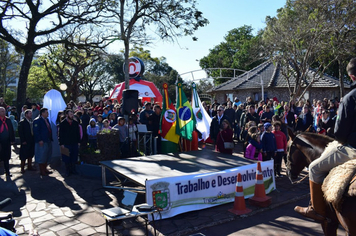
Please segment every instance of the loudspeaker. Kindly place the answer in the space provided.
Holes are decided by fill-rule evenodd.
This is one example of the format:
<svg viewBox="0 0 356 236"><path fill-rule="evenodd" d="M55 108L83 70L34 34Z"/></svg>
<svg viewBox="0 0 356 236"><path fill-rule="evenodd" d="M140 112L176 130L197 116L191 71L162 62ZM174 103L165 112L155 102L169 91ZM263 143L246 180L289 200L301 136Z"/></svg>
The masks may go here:
<svg viewBox="0 0 356 236"><path fill-rule="evenodd" d="M134 90L127 89L123 90L123 111L124 115L128 115L132 114L132 109L136 115L137 111L138 113L138 90Z"/></svg>

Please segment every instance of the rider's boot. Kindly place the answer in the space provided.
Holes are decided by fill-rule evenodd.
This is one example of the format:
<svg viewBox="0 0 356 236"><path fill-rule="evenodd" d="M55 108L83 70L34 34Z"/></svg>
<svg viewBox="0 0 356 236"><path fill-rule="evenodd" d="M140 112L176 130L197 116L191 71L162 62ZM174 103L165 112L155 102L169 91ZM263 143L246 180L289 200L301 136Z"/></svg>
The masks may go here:
<svg viewBox="0 0 356 236"><path fill-rule="evenodd" d="M310 196L311 198L310 203L308 207L303 207L297 206L293 209L297 212L306 217L313 219L318 222L324 222L326 219L326 204L324 199L322 190L321 188L322 184L318 184L310 180L309 179L310 189Z"/></svg>

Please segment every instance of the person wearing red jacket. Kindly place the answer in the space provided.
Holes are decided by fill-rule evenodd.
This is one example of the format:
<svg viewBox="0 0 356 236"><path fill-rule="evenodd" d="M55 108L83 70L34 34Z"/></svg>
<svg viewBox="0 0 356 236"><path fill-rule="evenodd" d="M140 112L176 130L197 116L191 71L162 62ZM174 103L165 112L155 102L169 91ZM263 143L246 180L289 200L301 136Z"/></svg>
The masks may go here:
<svg viewBox="0 0 356 236"><path fill-rule="evenodd" d="M275 176L280 177L282 177L281 172L281 165L283 156L287 153L287 139L285 134L280 130L281 124L279 121L277 121L273 123L274 129L272 132L275 136L276 141L277 151L276 155L274 159L274 170Z"/></svg>

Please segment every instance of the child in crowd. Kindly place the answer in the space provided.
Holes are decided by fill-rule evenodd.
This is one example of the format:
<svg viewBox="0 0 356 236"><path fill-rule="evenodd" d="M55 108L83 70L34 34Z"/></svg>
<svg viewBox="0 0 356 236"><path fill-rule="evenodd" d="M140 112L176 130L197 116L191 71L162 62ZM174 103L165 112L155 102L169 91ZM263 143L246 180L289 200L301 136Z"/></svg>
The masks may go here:
<svg viewBox="0 0 356 236"><path fill-rule="evenodd" d="M96 123L94 118L91 118L89 125L87 127L88 140L89 144L89 148L93 148L95 151L97 148L97 134L100 130L98 125Z"/></svg>
<svg viewBox="0 0 356 236"><path fill-rule="evenodd" d="M261 141L263 150L263 161L267 161L270 160L275 157L276 153L277 150L275 137L273 133L272 132L272 127L271 123L267 122L264 125L265 131L262 135Z"/></svg>
<svg viewBox="0 0 356 236"><path fill-rule="evenodd" d="M263 160L261 151L263 150L259 150L251 143L249 143L246 149L245 156L245 157L249 159L262 161ZM253 140L260 145L260 136L257 132L252 134L251 135L251 139Z"/></svg>
<svg viewBox="0 0 356 236"><path fill-rule="evenodd" d="M281 124L279 121L275 121L273 125L274 127L274 131L271 132L274 134L276 142L277 151L276 155L274 159L274 170L275 176L280 177L282 177L281 172L281 167L282 159L285 154L287 154L287 139L284 133L280 130Z"/></svg>
<svg viewBox="0 0 356 236"><path fill-rule="evenodd" d="M110 127L112 127L116 125L117 123L117 118L116 113L112 112L112 114L111 112L108 119Z"/></svg>
<svg viewBox="0 0 356 236"><path fill-rule="evenodd" d="M128 128L129 130L129 134L130 144L131 148L130 148L132 156L137 154L137 140L136 136L137 128L136 123L135 125L134 120L130 115Z"/></svg>
<svg viewBox="0 0 356 236"><path fill-rule="evenodd" d="M242 140L244 140L246 143L248 140L248 131L250 127L255 126L256 126L256 123L254 121L250 121L245 124L245 128L242 132L241 136ZM244 148L246 147L245 145Z"/></svg>
<svg viewBox="0 0 356 236"><path fill-rule="evenodd" d="M128 139L128 127L129 126L125 125L125 118L123 117L119 117L118 120L118 122L112 129L118 130L119 134L120 149L121 153L121 157L126 157L128 154L128 148L129 144Z"/></svg>
<svg viewBox="0 0 356 236"><path fill-rule="evenodd" d="M265 131L264 126L263 122L262 124L261 122L259 125L258 123L258 134L260 135L260 139L261 138L264 131Z"/></svg>
<svg viewBox="0 0 356 236"><path fill-rule="evenodd" d="M103 128L100 130L104 130L109 131L111 130L111 127L108 119L106 119L101 123L103 124Z"/></svg>
<svg viewBox="0 0 356 236"><path fill-rule="evenodd" d="M101 114L100 113L97 117L97 122L96 123L99 128L99 130L102 130L103 126L103 118Z"/></svg>

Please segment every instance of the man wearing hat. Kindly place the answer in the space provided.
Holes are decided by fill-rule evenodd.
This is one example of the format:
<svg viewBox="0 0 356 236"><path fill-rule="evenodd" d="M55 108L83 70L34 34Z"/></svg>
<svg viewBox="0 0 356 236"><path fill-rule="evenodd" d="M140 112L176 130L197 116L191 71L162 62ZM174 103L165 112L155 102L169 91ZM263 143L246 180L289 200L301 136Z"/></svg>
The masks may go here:
<svg viewBox="0 0 356 236"><path fill-rule="evenodd" d="M242 104L240 100L236 97L235 96L234 102L234 106L238 106L237 107L241 104Z"/></svg>

